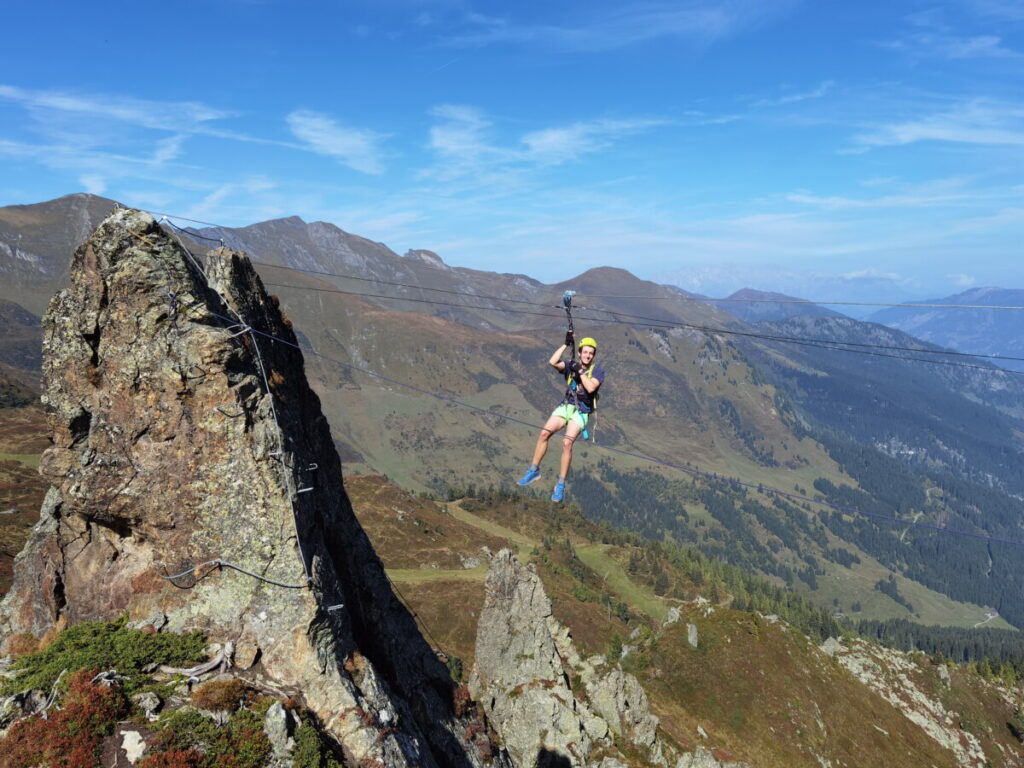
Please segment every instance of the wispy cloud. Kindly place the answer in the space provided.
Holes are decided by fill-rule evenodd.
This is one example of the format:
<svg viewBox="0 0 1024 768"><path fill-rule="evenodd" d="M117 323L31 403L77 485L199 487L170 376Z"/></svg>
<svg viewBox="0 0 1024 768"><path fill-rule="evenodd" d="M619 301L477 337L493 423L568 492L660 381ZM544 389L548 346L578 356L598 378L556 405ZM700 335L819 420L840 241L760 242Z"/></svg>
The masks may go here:
<svg viewBox="0 0 1024 768"><path fill-rule="evenodd" d="M783 198L790 202L830 211L838 211L864 209L928 208L962 204L966 201L1003 198L1014 193L1000 189L977 190L970 187L971 178L952 177L914 184L901 184L899 193L882 195L874 197L820 196L803 192L786 194ZM871 180L863 186L894 186L893 179L882 182Z"/></svg>
<svg viewBox="0 0 1024 768"><path fill-rule="evenodd" d="M842 280L849 282L865 283L894 282L904 282L904 277L898 273L879 270L874 268L856 270L844 273L839 276Z"/></svg>
<svg viewBox="0 0 1024 768"><path fill-rule="evenodd" d="M156 149L153 155L153 163L160 165L178 159L181 155L184 142L187 137L181 133L161 140L156 143Z"/></svg>
<svg viewBox="0 0 1024 768"><path fill-rule="evenodd" d="M952 274L948 274L947 277L952 283L958 287L965 288L969 288L973 286L977 283L977 279L973 276L960 273L956 273Z"/></svg>
<svg viewBox="0 0 1024 768"><path fill-rule="evenodd" d="M960 36L927 32L913 34L901 39L882 43L883 47L923 58L966 59L991 58L1024 58L1024 53L1006 47L1001 37L994 35Z"/></svg>
<svg viewBox="0 0 1024 768"><path fill-rule="evenodd" d="M440 121L430 128L429 146L439 157L439 165L425 172L425 176L449 180L472 173L487 183L513 180L516 175L530 168L558 165L607 149L623 138L669 124L668 120L657 118L612 119L602 118L530 131L517 138L500 142L495 135L499 130L482 110L472 106L448 104L435 107L430 114ZM502 179L496 179L493 174L502 174Z"/></svg>
<svg viewBox="0 0 1024 768"><path fill-rule="evenodd" d="M588 122L578 122L568 126L549 128L528 133L522 139L522 143L526 145L529 158L545 164L555 164L574 159L582 155L607 148L617 139L653 128L666 125L668 121L655 119L616 120L601 119Z"/></svg>
<svg viewBox="0 0 1024 768"><path fill-rule="evenodd" d="M1005 21L1024 21L1024 6L1017 0L961 0L965 5L976 13Z"/></svg>
<svg viewBox="0 0 1024 768"><path fill-rule="evenodd" d="M492 124L481 109L466 105L446 104L433 108L430 114L441 121L429 129L429 146L443 156L461 162L471 162L484 155L499 156L505 155L487 142L486 132Z"/></svg>
<svg viewBox="0 0 1024 768"><path fill-rule="evenodd" d="M933 141L987 145L1014 146L1024 144L1024 104L977 99L955 105L943 111L917 118L878 126L855 137L855 142L863 147L877 147L903 145L924 141Z"/></svg>
<svg viewBox="0 0 1024 768"><path fill-rule="evenodd" d="M373 131L349 127L323 114L308 110L298 110L288 115L286 121L293 134L302 141L314 152L332 157L354 170L368 174L380 174L384 170L380 145L386 137Z"/></svg>
<svg viewBox="0 0 1024 768"><path fill-rule="evenodd" d="M50 110L94 117L102 117L147 128L176 132L195 132L208 123L236 116L234 112L213 108L198 102L164 102L117 96L76 94L57 90L30 90L0 83L0 99L17 102L30 109L37 110Z"/></svg>
<svg viewBox="0 0 1024 768"><path fill-rule="evenodd" d="M107 185L104 178L95 174L83 174L78 180L87 193L98 195L102 195L107 189Z"/></svg>
<svg viewBox="0 0 1024 768"><path fill-rule="evenodd" d="M623 5L611 11L592 10L583 17L563 24L520 22L508 17L486 17L478 14L466 16L473 29L446 39L448 44L463 46L480 46L497 43L536 44L576 52L595 52L611 50L662 38L683 38L703 45L726 37L796 4L787 0L774 0L755 3L744 0L728 0L713 2L706 0L692 0L680 3L645 2Z"/></svg>
<svg viewBox="0 0 1024 768"><path fill-rule="evenodd" d="M761 98L751 103L751 109L758 109L796 103L804 101L822 98L834 88L835 82L831 80L825 80L812 90L794 93L785 94L774 98Z"/></svg>

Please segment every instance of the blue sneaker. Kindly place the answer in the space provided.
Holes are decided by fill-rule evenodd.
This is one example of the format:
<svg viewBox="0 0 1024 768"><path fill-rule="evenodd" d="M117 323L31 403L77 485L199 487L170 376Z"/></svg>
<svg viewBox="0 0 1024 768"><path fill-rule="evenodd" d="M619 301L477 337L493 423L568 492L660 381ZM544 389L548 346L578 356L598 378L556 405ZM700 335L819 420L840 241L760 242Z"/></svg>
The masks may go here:
<svg viewBox="0 0 1024 768"><path fill-rule="evenodd" d="M552 494L551 499L554 502L562 502L564 497L565 489L565 481L559 481L556 485Z"/></svg>
<svg viewBox="0 0 1024 768"><path fill-rule="evenodd" d="M540 471L531 467L526 472L517 482L518 485L523 486L528 486L540 478Z"/></svg>

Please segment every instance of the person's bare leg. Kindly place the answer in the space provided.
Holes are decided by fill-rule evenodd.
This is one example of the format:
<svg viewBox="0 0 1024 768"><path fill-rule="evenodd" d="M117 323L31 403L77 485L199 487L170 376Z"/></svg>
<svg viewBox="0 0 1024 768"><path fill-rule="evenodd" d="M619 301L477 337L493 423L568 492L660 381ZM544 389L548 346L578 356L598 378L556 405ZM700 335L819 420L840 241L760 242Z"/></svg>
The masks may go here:
<svg viewBox="0 0 1024 768"><path fill-rule="evenodd" d="M566 480L571 464L573 447L581 432L579 425L573 421L569 421L567 426L565 435L563 439L563 448L560 465L560 471L559 480Z"/></svg>
<svg viewBox="0 0 1024 768"><path fill-rule="evenodd" d="M539 466L546 453L550 437L562 429L565 424L565 420L552 415L541 430L535 449L532 462L532 466Z"/></svg>

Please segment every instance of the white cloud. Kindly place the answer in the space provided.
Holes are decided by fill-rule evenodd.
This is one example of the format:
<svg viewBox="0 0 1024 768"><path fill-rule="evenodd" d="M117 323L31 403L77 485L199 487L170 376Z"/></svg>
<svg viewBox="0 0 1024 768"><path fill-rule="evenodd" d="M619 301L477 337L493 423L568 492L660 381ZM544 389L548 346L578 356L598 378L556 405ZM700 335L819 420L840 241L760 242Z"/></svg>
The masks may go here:
<svg viewBox="0 0 1024 768"><path fill-rule="evenodd" d="M1024 54L1005 46L1002 39L995 35L981 35L966 37L926 32L913 34L903 39L882 43L883 47L920 57L943 58L952 60L986 58L1024 58Z"/></svg>
<svg viewBox="0 0 1024 768"><path fill-rule="evenodd" d="M431 115L442 120L442 123L431 127L429 134L430 147L446 157L462 161L471 160L483 154L499 154L496 149L488 145L485 138L485 132L491 125L482 111L474 107L463 105L446 104L438 106L431 110Z"/></svg>
<svg viewBox="0 0 1024 768"><path fill-rule="evenodd" d="M107 188L106 182L103 177L93 174L85 174L79 177L79 181L87 193L98 195L103 195Z"/></svg>
<svg viewBox="0 0 1024 768"><path fill-rule="evenodd" d="M855 137L856 142L865 147L876 147L905 145L923 141L935 141L987 145L1015 146L1024 144L1024 104L978 99L955 105L949 109L919 118L880 126L871 131Z"/></svg>
<svg viewBox="0 0 1024 768"><path fill-rule="evenodd" d="M1024 21L1024 6L1017 0L964 0L965 4L977 13L1005 21Z"/></svg>
<svg viewBox="0 0 1024 768"><path fill-rule="evenodd" d="M880 282L901 282L905 279L898 273L881 271L874 268L867 268L844 273L839 276L842 280L849 282L856 282L860 283L867 282L875 283Z"/></svg>
<svg viewBox="0 0 1024 768"><path fill-rule="evenodd" d="M924 208L954 205L969 200L992 197L994 193L990 192L952 191L942 191L940 185L920 185L907 193L886 195L872 198L854 198L842 196L819 196L803 193L792 193L785 196L788 201L827 210L836 211L862 209Z"/></svg>
<svg viewBox="0 0 1024 768"><path fill-rule="evenodd" d="M965 274L948 274L947 277L955 286L963 288L969 288L973 286L977 283L977 279L973 276Z"/></svg>
<svg viewBox="0 0 1024 768"><path fill-rule="evenodd" d="M567 24L519 23L507 18L484 17L477 14L467 15L466 20L477 27L471 31L451 37L447 42L452 45L477 46L498 43L538 44L571 51L588 52L606 51L661 38L682 38L701 44L714 42L760 22L767 17L787 10L796 4L791 0L766 0L756 3L739 0L690 0L676 3L642 2L622 5L609 12L593 12L586 18L576 19Z"/></svg>
<svg viewBox="0 0 1024 768"><path fill-rule="evenodd" d="M619 120L602 119L589 122L579 122L568 126L545 129L528 133L522 138L522 142L527 146L531 159L548 164L555 164L573 159L583 154L594 152L606 148L616 139L655 127L665 125L666 121L653 119Z"/></svg>
<svg viewBox="0 0 1024 768"><path fill-rule="evenodd" d="M181 156L182 149L186 136L182 134L178 134L158 141L153 157L153 162L158 165L166 163L175 160Z"/></svg>
<svg viewBox="0 0 1024 768"><path fill-rule="evenodd" d="M207 123L232 117L237 113L210 107L197 102L163 102L118 96L77 94L54 90L48 91L31 90L0 84L0 98L19 103L32 110L51 110L95 117L101 117L152 129L172 131L194 132Z"/></svg>
<svg viewBox="0 0 1024 768"><path fill-rule="evenodd" d="M606 149L622 138L670 123L666 120L650 118L620 119L597 119L530 131L510 145L499 144L492 135L497 130L482 110L471 106L447 104L434 108L430 113L441 121L430 128L430 146L440 157L442 164L424 175L447 180L469 174L490 174L483 179L489 183L516 182L517 175L530 168L556 165Z"/></svg>
<svg viewBox="0 0 1024 768"><path fill-rule="evenodd" d="M831 80L825 80L818 87L810 91L801 92L788 94L773 98L764 98L754 101L751 105L751 109L757 109L783 105L821 98L828 94L835 87L835 82Z"/></svg>
<svg viewBox="0 0 1024 768"><path fill-rule="evenodd" d="M348 127L323 114L307 110L298 110L289 114L286 119L289 128L296 137L305 142L309 149L317 153L333 157L343 164L359 172L369 174L378 174L383 173L382 154L378 145L386 137L373 131Z"/></svg>

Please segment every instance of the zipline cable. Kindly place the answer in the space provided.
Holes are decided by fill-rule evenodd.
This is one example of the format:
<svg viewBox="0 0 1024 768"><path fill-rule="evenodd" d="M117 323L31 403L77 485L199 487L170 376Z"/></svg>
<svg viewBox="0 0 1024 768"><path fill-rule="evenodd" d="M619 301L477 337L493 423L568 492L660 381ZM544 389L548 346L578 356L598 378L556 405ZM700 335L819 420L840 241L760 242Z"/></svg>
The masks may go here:
<svg viewBox="0 0 1024 768"><path fill-rule="evenodd" d="M1024 310L1024 306L952 304L913 302L904 303L878 302L835 301L827 300L785 299L723 298L713 298L683 295L679 296L641 296L594 294L584 294L591 298L605 298L647 300L672 300L707 303L773 303L817 306L822 305L876 307L889 307L915 309L928 309L932 308L943 309L1005 310Z"/></svg>
<svg viewBox="0 0 1024 768"><path fill-rule="evenodd" d="M1024 357L1019 357L985 353L975 353L950 350L936 350L830 339L819 339L761 334L685 323L667 318L656 318L597 307L593 308L577 307L584 310L606 312L616 317L659 323L658 327L695 329L706 333L720 333L790 343L807 343L828 344L961 357L1019 362L1024 362ZM440 288L383 279L280 265L258 260L250 260L255 265L307 274L339 278L468 297L477 299L507 302L547 308L558 307L547 303ZM406 297L397 297L336 289L324 289L275 283L266 283L277 287L347 294L372 298L433 304L488 311L516 311L501 308L456 304ZM596 295L584 294L594 298L652 299L674 299L705 302L718 301L749 301L736 299L709 299L689 297L661 297ZM1011 306L997 307L957 305L920 304L912 305L875 303L868 306L884 306L951 307L984 309L1024 309ZM224 245L223 238L210 238L169 223L181 232ZM825 302L801 301L764 300L785 303L816 304ZM519 314L550 315L520 311ZM981 366L969 366L982 370L992 370ZM914 360L906 357L893 356L899 359ZM601 322L594 318L584 318Z"/></svg>
<svg viewBox="0 0 1024 768"><path fill-rule="evenodd" d="M1024 310L1024 306L1010 305L988 305L948 304L929 302L864 302L832 300L795 299L768 299L724 297L720 298L687 295L669 296L595 294L580 294L595 298L608 298L642 300L672 300L707 303L714 302L739 303L768 303L810 305L881 307L890 307L916 309L929 309ZM234 228L214 223L171 214L141 209L150 214L202 225L221 230ZM323 272L254 261L253 263L296 271L356 279L369 279L335 273ZM224 243L223 239L201 235L191 228L178 228L182 231L209 241Z"/></svg>
<svg viewBox="0 0 1024 768"><path fill-rule="evenodd" d="M1004 538L918 521L906 520L866 511L793 492L783 490L677 464L646 455L596 444L595 448L619 454L705 478L754 489L767 494L814 504L848 514L881 519L900 524L934 530L941 533L962 536L995 543L1002 543L1015 546L1024 546L1024 541ZM251 332L292 347L318 358L334 363L344 368L465 408L503 420L524 425L536 430L543 428L528 421L477 406L455 398L385 376L370 369L348 363L311 349L304 349L300 345L251 327ZM209 312L212 316L222 317L215 313Z"/></svg>
<svg viewBox="0 0 1024 768"><path fill-rule="evenodd" d="M778 342L907 361L974 369L994 373L1013 375L1024 375L1024 371L1016 371L995 366L974 365L969 363L886 354L858 349L847 349L843 345L900 351L909 351L922 354L980 357L992 357L998 359L1024 362L1024 358L980 355L951 351L922 349L824 339L809 339L771 335L654 319L650 322L629 322L617 319L611 320L588 316L579 317L593 323L633 326L640 325L652 328L697 330L706 334L734 335ZM322 288L270 282L265 282L266 286L304 291L348 295L360 297L419 303L465 309L474 309L544 317L558 319L557 314L515 309L490 307L411 297L399 297L333 288ZM605 312L616 316L642 319L643 316L628 315L611 310L591 309L589 311Z"/></svg>

